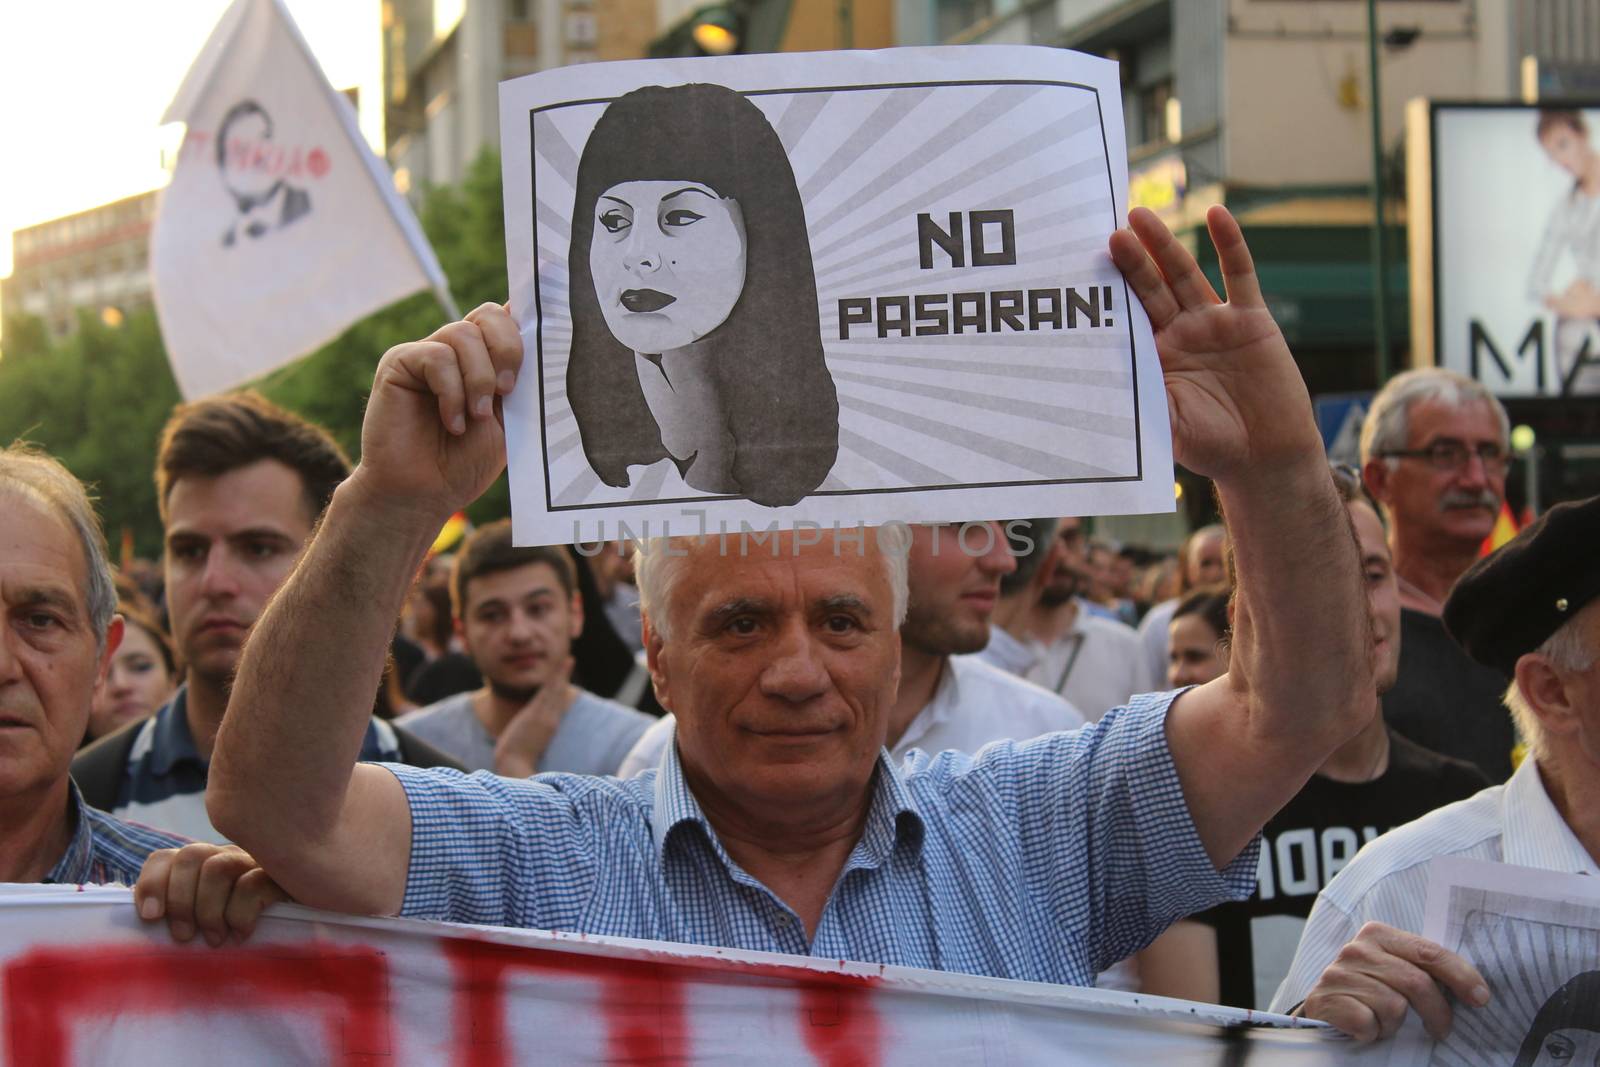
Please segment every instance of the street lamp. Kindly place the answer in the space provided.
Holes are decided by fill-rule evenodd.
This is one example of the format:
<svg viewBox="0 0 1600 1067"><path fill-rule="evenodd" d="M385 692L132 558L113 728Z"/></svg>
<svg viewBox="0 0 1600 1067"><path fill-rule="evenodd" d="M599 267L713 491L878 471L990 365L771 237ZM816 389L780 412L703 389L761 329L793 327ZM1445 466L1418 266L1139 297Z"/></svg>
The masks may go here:
<svg viewBox="0 0 1600 1067"><path fill-rule="evenodd" d="M692 41L707 55L723 56L736 52L740 44L739 25L736 16L724 6L706 10L697 16L690 33Z"/></svg>

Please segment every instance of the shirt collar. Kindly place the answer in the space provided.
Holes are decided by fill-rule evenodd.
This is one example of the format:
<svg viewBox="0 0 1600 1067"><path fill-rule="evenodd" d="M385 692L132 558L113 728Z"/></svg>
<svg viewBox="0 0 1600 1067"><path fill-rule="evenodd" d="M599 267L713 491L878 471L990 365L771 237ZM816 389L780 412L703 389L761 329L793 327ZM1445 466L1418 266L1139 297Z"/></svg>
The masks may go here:
<svg viewBox="0 0 1600 1067"><path fill-rule="evenodd" d="M924 829L923 819L907 786L886 750L880 750L877 769L871 787L870 808L862 837L852 854L851 866L864 848L868 858L879 864L887 859L904 829L907 842L920 847ZM676 749L675 728L658 767L654 788L652 830L658 856L663 856L667 840L677 826L686 823L698 824L711 842L717 842L714 831L684 778Z"/></svg>
<svg viewBox="0 0 1600 1067"><path fill-rule="evenodd" d="M940 666L940 676L932 696L907 725L905 732L894 747L896 751L906 752L934 726L948 719L960 701L958 674L954 657L946 656Z"/></svg>
<svg viewBox="0 0 1600 1067"><path fill-rule="evenodd" d="M1038 663L1038 644L1020 640L998 625L991 625L989 642L983 654L1003 669L1024 677Z"/></svg>
<svg viewBox="0 0 1600 1067"><path fill-rule="evenodd" d="M1507 784L1502 795L1502 853L1504 861L1510 864L1555 871L1600 875L1600 869L1554 806L1544 785L1534 758L1524 760Z"/></svg>
<svg viewBox="0 0 1600 1067"><path fill-rule="evenodd" d="M179 687L172 699L155 714L149 767L155 775L169 775L179 763L188 762L205 771L207 764L198 751L187 721L186 706L187 684Z"/></svg>
<svg viewBox="0 0 1600 1067"><path fill-rule="evenodd" d="M68 778L68 816L72 826L71 836L64 854L45 876L43 882L52 884L81 885L92 881L91 872L93 861L93 835L91 823L87 817L84 803L76 783Z"/></svg>

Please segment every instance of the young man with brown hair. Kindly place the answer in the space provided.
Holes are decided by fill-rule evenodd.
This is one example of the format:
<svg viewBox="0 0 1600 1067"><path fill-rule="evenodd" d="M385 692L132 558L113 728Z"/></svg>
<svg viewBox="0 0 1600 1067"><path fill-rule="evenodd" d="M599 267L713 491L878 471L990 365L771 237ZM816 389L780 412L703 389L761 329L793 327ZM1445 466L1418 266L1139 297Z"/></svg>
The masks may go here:
<svg viewBox="0 0 1600 1067"><path fill-rule="evenodd" d="M73 762L73 775L91 804L199 840L222 841L206 816L203 797L213 744L227 705L240 655L259 614L294 568L333 492L349 471L349 461L325 431L251 392L180 404L161 433L155 481L166 536L163 561L167 604L174 642L186 667L185 681L171 701L149 719L115 732L85 749ZM360 758L405 762L420 766L453 765L442 753L380 720L370 720Z"/></svg>
<svg viewBox="0 0 1600 1067"><path fill-rule="evenodd" d="M563 547L515 547L509 519L476 530L465 542L451 571L450 594L456 630L486 683L481 688L447 698L401 717L397 723L452 755L469 770L492 770L515 778L548 771L594 774L612 774L653 720L649 716L571 684L571 646L585 625L573 561Z"/></svg>

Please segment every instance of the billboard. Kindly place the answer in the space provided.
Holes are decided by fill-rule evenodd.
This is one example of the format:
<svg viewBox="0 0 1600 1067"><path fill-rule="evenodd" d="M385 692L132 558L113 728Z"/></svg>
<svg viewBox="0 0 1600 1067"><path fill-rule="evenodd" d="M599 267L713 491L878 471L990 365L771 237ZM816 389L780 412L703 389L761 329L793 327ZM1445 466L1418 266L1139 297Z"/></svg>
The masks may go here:
<svg viewBox="0 0 1600 1067"><path fill-rule="evenodd" d="M1499 394L1525 396L1600 395L1600 106L1455 103L1417 100L1408 113L1408 202L1410 222L1413 354L1418 365L1438 364L1468 374Z"/></svg>

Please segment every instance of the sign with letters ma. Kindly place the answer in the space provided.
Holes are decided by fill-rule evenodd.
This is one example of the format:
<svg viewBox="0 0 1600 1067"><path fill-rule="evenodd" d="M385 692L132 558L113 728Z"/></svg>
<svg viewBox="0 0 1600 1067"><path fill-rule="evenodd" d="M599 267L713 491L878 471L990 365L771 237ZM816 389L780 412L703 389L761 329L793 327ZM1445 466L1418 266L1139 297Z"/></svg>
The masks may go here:
<svg viewBox="0 0 1600 1067"><path fill-rule="evenodd" d="M501 124L511 304L525 339L525 371L506 405L513 514L520 543L554 543L779 527L1169 510L1173 505L1170 439L1160 372L1147 319L1109 259L1106 240L1127 213L1126 153L1116 64L1052 48L965 47L624 62L561 68L501 84Z"/></svg>

